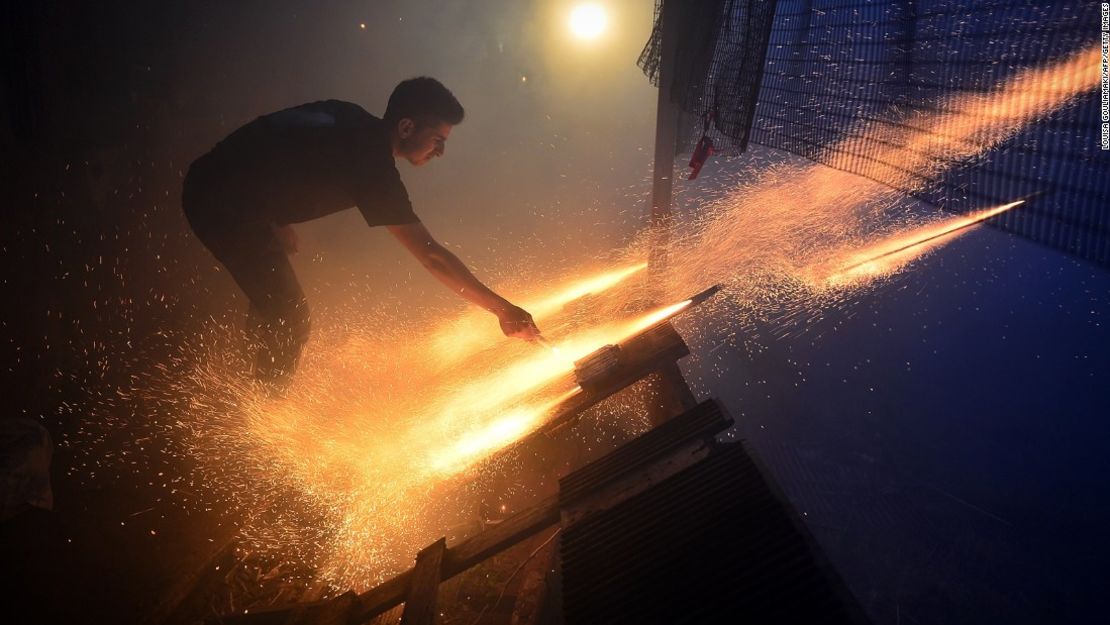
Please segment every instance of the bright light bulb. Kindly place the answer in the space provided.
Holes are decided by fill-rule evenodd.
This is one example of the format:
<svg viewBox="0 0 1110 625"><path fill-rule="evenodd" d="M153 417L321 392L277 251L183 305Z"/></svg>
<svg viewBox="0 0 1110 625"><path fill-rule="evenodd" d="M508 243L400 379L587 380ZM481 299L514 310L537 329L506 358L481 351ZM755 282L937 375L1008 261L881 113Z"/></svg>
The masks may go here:
<svg viewBox="0 0 1110 625"><path fill-rule="evenodd" d="M596 4L583 4L578 6L571 12L569 24L572 34L581 39L595 39L600 36L607 26L608 18L603 8Z"/></svg>

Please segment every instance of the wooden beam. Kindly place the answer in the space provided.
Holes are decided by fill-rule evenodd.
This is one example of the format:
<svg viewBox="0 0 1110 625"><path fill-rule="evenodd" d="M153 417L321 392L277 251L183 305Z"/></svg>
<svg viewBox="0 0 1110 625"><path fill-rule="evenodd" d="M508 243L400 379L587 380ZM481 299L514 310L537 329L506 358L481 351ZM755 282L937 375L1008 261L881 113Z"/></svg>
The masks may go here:
<svg viewBox="0 0 1110 625"><path fill-rule="evenodd" d="M330 600L316 603L311 608L295 610L283 623L283 625L347 625L355 594L351 591Z"/></svg>
<svg viewBox="0 0 1110 625"><path fill-rule="evenodd" d="M667 423L653 429L570 474L560 480L560 502L563 515L563 526L567 525L567 510L575 506L578 501L602 493L613 484L630 479L634 482L651 477L651 467L659 463L673 467L675 458L689 455L675 451L686 445L693 445L693 449L699 450L718 433L731 426L733 421L719 401L709 399Z"/></svg>
<svg viewBox="0 0 1110 625"><path fill-rule="evenodd" d="M400 625L434 625L436 621L437 602L440 583L444 577L442 568L443 558L446 548L446 537L439 540L420 551L416 558L416 562L409 580L409 587L406 595L405 606Z"/></svg>
<svg viewBox="0 0 1110 625"><path fill-rule="evenodd" d="M647 397L649 403L647 407L648 419L653 426L657 426L697 405L697 399L685 380L676 362L669 362L660 367L648 380L650 390Z"/></svg>
<svg viewBox="0 0 1110 625"><path fill-rule="evenodd" d="M683 2L675 0L665 0L662 5L661 55L658 82L655 154L649 240L648 271L649 297L652 303L659 304L665 299L665 276L672 223L674 162L677 150L677 133L681 111L674 99L672 91L678 47L678 39L682 31ZM656 426L697 403L677 366L668 367L661 367L657 374L648 379L650 402L646 405L649 422Z"/></svg>
<svg viewBox="0 0 1110 625"><path fill-rule="evenodd" d="M677 47L677 37L680 30L680 2L669 0L662 4L662 46L658 81L657 112L650 225L650 241L648 278L651 289L657 291L651 294L655 303L659 303L662 272L666 266L670 221L672 210L674 163L677 145L677 130L681 112L671 96Z"/></svg>
<svg viewBox="0 0 1110 625"><path fill-rule="evenodd" d="M275 608L265 608L247 613L242 613L205 619L205 623L212 625L349 625L356 594L349 591L335 598L308 602L302 602Z"/></svg>
<svg viewBox="0 0 1110 625"><path fill-rule="evenodd" d="M514 545L524 538L558 523L560 516L558 497L552 497L514 516L470 539L454 547L445 550L442 558L441 581L449 579L502 551ZM354 624L363 623L400 604L405 600L414 571L409 570L373 589L361 594L356 598L350 622Z"/></svg>
<svg viewBox="0 0 1110 625"><path fill-rule="evenodd" d="M403 603L408 590L413 571L410 569L357 596L351 616L351 623L356 624L365 622Z"/></svg>
<svg viewBox="0 0 1110 625"><path fill-rule="evenodd" d="M453 547L443 550L439 571L441 576L437 583L450 579L534 534L558 523L560 519L559 497L553 496L528 509ZM403 572L375 587L354 597L346 608L348 625L357 625L368 621L405 602L410 597L410 589L425 582L413 582L416 577L415 568ZM220 625L287 625L292 622L303 622L303 614L324 611L331 612L331 604L338 600L327 600L264 610L252 613L232 615L209 620ZM446 542L442 539L431 547ZM416 564L420 566L420 555ZM407 604L405 613L410 612Z"/></svg>
<svg viewBox="0 0 1110 625"><path fill-rule="evenodd" d="M447 578L458 574L498 553L537 532L558 522L559 518L559 503L557 497L551 497L493 527L449 550L445 557L445 573Z"/></svg>
<svg viewBox="0 0 1110 625"><path fill-rule="evenodd" d="M203 605L215 582L234 566L236 542L234 534L229 532L222 537L222 544L207 557L203 566L182 576L153 611L142 621L143 625L179 625L189 622L191 615L196 613L199 605Z"/></svg>

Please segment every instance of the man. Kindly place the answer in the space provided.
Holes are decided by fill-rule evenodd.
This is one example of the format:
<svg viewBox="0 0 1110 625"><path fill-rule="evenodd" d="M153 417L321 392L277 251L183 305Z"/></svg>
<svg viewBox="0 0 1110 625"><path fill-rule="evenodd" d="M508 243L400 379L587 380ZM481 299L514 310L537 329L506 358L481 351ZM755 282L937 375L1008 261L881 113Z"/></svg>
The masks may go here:
<svg viewBox="0 0 1110 625"><path fill-rule="evenodd" d="M416 216L394 161L402 158L418 167L443 154L448 136L464 115L463 108L447 88L433 78L421 77L401 82L391 94L383 119L378 119L355 104L333 100L305 104L260 117L232 133L192 164L185 179L182 200L184 211L195 234L227 269L250 301L250 333L257 346L254 374L260 381L284 383L294 370L309 333L309 315L306 299L287 257L296 251L297 241L291 225L357 206L370 227L383 226L434 276L465 299L498 316L503 333L533 341L540 334L529 313L496 294L473 275L457 257L438 243Z"/></svg>

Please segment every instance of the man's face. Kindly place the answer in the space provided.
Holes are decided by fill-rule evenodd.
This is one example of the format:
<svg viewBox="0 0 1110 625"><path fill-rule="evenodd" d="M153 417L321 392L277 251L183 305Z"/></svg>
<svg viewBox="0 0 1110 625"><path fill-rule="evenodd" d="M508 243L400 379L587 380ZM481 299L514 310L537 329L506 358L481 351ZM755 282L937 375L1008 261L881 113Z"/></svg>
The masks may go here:
<svg viewBox="0 0 1110 625"><path fill-rule="evenodd" d="M427 163L435 157L444 155L446 141L452 129L451 125L445 122L435 122L418 126L412 119L404 118L398 124L398 131L400 138L400 154L414 166L421 166Z"/></svg>

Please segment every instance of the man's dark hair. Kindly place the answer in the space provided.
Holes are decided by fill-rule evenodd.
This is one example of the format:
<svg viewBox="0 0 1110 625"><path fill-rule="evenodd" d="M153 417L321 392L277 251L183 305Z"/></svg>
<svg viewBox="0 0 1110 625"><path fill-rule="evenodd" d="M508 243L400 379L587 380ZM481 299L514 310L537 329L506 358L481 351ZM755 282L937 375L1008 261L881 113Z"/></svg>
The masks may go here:
<svg viewBox="0 0 1110 625"><path fill-rule="evenodd" d="M425 125L442 121L454 126L463 121L464 109L455 97L441 82L429 77L418 77L403 81L397 85L390 96L383 119L392 126L404 118L410 118L418 125Z"/></svg>

